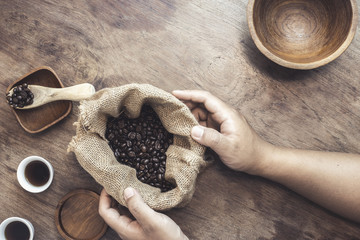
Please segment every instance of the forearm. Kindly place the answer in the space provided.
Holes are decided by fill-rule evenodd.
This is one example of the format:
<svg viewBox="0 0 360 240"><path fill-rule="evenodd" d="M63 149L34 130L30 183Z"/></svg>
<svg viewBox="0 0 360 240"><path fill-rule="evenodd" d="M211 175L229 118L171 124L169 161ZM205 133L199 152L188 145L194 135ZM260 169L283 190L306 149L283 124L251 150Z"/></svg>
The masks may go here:
<svg viewBox="0 0 360 240"><path fill-rule="evenodd" d="M332 211L355 221L360 222L360 155L342 153L324 152L301 150L273 147L260 171L256 174L280 183L309 199L325 207Z"/></svg>

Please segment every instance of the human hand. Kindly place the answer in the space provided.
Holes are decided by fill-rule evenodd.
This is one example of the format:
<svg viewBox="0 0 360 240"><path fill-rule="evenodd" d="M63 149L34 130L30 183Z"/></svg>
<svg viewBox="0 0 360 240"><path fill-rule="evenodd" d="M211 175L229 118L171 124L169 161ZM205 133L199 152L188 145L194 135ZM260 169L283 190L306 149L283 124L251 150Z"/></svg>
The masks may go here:
<svg viewBox="0 0 360 240"><path fill-rule="evenodd" d="M129 210L137 220L133 220L126 216L120 215L118 211L111 207L112 197L103 189L100 196L99 207L99 214L110 227L116 231L122 240L175 240L184 240L188 239L184 234L176 223L166 215L159 213L151 209L143 200L139 194L135 189L129 187L124 190L124 197L128 206Z"/></svg>
<svg viewBox="0 0 360 240"><path fill-rule="evenodd" d="M208 92L197 90L176 90L172 92L174 96L183 101L189 108L201 126L196 126L192 129L191 134L192 138L199 143L211 148L217 153L225 165L235 170L243 171L252 174L256 174L259 169L264 167L266 156L271 153L273 146L261 139L257 133L250 126L247 121L242 115L219 99Z"/></svg>

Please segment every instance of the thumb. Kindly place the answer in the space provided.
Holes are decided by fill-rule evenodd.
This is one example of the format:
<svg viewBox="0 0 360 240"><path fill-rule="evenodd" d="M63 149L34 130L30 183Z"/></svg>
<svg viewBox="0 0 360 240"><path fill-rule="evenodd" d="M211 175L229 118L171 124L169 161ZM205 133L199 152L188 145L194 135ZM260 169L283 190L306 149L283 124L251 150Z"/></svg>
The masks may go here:
<svg viewBox="0 0 360 240"><path fill-rule="evenodd" d="M194 140L201 144L211 148L217 153L218 153L220 156L222 152L227 149L228 143L227 144L228 141L225 136L216 130L211 128L207 128L202 126L196 126L192 128L191 135Z"/></svg>
<svg viewBox="0 0 360 240"><path fill-rule="evenodd" d="M124 197L127 204L129 210L132 214L137 220L141 226L145 226L151 224L156 216L156 212L149 207L143 200L139 193L134 189L130 187L129 187L124 190Z"/></svg>

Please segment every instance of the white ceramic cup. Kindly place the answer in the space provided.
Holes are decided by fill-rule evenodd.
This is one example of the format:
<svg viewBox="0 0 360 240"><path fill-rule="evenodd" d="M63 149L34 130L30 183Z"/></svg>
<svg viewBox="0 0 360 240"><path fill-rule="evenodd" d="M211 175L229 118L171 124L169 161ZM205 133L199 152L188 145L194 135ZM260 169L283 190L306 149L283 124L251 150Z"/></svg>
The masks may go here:
<svg viewBox="0 0 360 240"><path fill-rule="evenodd" d="M37 156L29 156L21 161L17 169L17 178L19 183L23 188L29 192L35 193L39 193L45 191L51 184L53 179L54 171L52 166L48 161L41 157ZM48 168L50 175L48 181L44 185L40 186L36 186L30 183L27 179L25 175L25 170L27 165L34 161L40 161L44 163Z"/></svg>
<svg viewBox="0 0 360 240"><path fill-rule="evenodd" d="M26 220L26 219L18 217L12 217L5 219L0 225L0 238L1 240L6 239L5 236L5 230L8 225L13 222L18 221L23 223L28 227L30 234L29 240L33 240L34 236L34 228L30 221Z"/></svg>

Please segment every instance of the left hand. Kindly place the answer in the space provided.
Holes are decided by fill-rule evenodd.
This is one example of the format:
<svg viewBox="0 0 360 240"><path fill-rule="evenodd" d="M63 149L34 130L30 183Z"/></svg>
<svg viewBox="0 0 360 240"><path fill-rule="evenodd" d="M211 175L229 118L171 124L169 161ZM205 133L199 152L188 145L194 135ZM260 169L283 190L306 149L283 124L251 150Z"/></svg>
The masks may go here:
<svg viewBox="0 0 360 240"><path fill-rule="evenodd" d="M115 209L111 207L112 197L103 189L100 196L99 207L99 214L110 227L117 232L121 239L128 240L143 240L147 239L154 240L189 240L187 238L176 223L166 215L159 213L150 208L143 200L139 194L135 189L129 187L124 190L124 197L128 206L129 210L136 219L133 222L129 217L122 215Z"/></svg>
<svg viewBox="0 0 360 240"><path fill-rule="evenodd" d="M274 146L261 138L248 123L244 116L227 104L208 92L199 90L175 90L172 94L186 104L200 125L192 128L191 136L194 140L203 145L209 147L217 153L224 164L232 169L245 172L250 174L257 175L267 168L271 164L269 158L274 150Z"/></svg>

